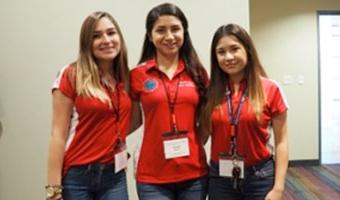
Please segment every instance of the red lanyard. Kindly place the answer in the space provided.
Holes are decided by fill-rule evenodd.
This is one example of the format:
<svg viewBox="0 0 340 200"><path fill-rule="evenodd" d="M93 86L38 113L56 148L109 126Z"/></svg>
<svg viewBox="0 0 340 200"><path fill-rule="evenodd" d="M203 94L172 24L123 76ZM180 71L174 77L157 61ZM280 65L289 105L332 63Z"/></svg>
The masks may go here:
<svg viewBox="0 0 340 200"><path fill-rule="evenodd" d="M171 98L170 90L169 87L167 87L164 79L163 76L159 70L159 74L160 78L162 81L163 86L166 93L168 106L169 108L170 114L171 126L173 133L177 133L178 131L178 130L175 113L175 105L176 105L179 88L179 86L181 79L181 75L179 75L180 77L179 77L176 85L176 89L174 98Z"/></svg>

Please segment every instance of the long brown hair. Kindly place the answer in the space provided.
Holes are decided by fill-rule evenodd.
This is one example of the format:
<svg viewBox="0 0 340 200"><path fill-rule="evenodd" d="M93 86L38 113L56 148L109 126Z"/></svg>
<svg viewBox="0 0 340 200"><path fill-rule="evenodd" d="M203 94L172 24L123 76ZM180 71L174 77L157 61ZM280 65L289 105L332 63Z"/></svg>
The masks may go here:
<svg viewBox="0 0 340 200"><path fill-rule="evenodd" d="M148 14L146 20L146 31L142 51L139 63L142 63L149 59L155 57L156 53L156 49L153 43L151 42L149 37L153 28L155 23L160 16L167 15L175 16L177 18L181 21L184 31L184 42L182 46L179 51L179 57L184 60L185 66L186 71L197 86L200 99L204 97L206 90L205 81L206 83L206 74L203 66L200 61L196 52L192 44L188 30L188 22L183 12L176 5L168 3L164 3L157 6L151 9Z"/></svg>
<svg viewBox="0 0 340 200"><path fill-rule="evenodd" d="M117 83L122 82L127 91L129 87L129 73L127 57L127 51L125 42L121 31L118 24L115 20L110 14L106 12L99 11L91 14L85 19L82 25L80 35L79 53L78 58L76 62L76 70L77 74L76 83L76 90L78 95L90 96L99 98L102 102L106 102L110 99L105 92L101 89L99 69L92 52L92 46L94 38L94 33L96 25L100 19L105 18L109 19L114 25L120 37L121 47L120 51L116 57L114 58L112 67L115 79Z"/></svg>
<svg viewBox="0 0 340 200"><path fill-rule="evenodd" d="M267 75L259 60L255 47L252 40L247 32L243 28L238 25L234 24L227 24L229 25L224 25L218 28L213 37L211 48L211 80L208 89L206 97L207 101L200 110L202 111L199 122L200 126L200 133L206 136L211 133L212 129L211 120L211 115L214 109L217 105L221 104L225 96L226 91L226 87L229 79L227 74L220 68L217 60L216 51L216 47L220 39L225 36L235 36L243 46L245 48L247 55L247 64L245 68L245 78L247 79L248 97L251 106L255 114L258 121L260 121L260 114L262 113L265 102L265 96L261 82L261 77L267 77Z"/></svg>

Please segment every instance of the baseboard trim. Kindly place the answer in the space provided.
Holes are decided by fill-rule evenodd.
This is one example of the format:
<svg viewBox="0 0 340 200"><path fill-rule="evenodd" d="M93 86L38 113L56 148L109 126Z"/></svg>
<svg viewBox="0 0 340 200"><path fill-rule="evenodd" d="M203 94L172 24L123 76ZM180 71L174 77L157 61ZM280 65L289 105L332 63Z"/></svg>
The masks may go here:
<svg viewBox="0 0 340 200"><path fill-rule="evenodd" d="M320 160L316 159L317 160L290 160L289 163L289 167L302 166L316 166L320 165Z"/></svg>

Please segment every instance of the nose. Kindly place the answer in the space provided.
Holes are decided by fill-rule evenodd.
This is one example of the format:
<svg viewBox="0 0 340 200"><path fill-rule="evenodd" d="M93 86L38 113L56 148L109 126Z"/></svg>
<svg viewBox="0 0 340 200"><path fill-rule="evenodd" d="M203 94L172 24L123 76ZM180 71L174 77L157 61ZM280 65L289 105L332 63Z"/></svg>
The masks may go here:
<svg viewBox="0 0 340 200"><path fill-rule="evenodd" d="M166 33L165 37L167 40L171 40L174 39L174 35L173 34L169 29Z"/></svg>
<svg viewBox="0 0 340 200"><path fill-rule="evenodd" d="M103 34L102 38L102 42L104 42L105 43L110 41L110 38L107 34Z"/></svg>
<svg viewBox="0 0 340 200"><path fill-rule="evenodd" d="M227 51L224 55L224 59L226 60L230 60L234 59L234 55L231 53Z"/></svg>

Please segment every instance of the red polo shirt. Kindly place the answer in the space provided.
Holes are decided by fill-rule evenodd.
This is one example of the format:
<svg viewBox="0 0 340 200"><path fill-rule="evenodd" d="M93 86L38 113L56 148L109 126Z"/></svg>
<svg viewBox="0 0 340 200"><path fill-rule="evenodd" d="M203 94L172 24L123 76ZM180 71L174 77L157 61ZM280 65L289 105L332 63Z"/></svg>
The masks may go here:
<svg viewBox="0 0 340 200"><path fill-rule="evenodd" d="M179 62L178 66L173 78L170 81L165 74L159 70L154 59L152 59L138 66L131 71L131 95L134 100L141 102L144 113L144 132L142 142L136 154L136 177L137 181L147 183L169 183L182 181L200 177L207 174L207 168L205 152L203 147L200 142L195 126L195 116L199 98L197 88L191 78L185 71L183 61ZM188 130L189 147L190 155L188 156L165 160L162 134L171 130L170 125L170 113L166 91L162 81L169 89L171 98L174 98L178 86L177 99L174 110L177 121L177 126L179 130Z"/></svg>
<svg viewBox="0 0 340 200"><path fill-rule="evenodd" d="M246 99L241 109L239 121L237 140L237 152L245 157L245 165L250 166L254 165L270 157L272 153L268 143L270 136L270 124L273 118L288 109L288 107L281 89L278 84L268 79L263 78L261 79L266 98L266 102L261 116L262 118L262 123L260 126L257 122L254 112L249 109L249 103ZM213 128L211 150L211 160L218 163L219 153L224 152L228 152L230 147L230 125L228 117L227 103L226 98L222 104L215 108L212 114L212 124ZM240 87L237 95L232 95L232 103L234 115L235 117L236 109L239 103L240 97L243 93L246 87L246 80L243 80ZM230 88L233 88L233 83L230 81Z"/></svg>
<svg viewBox="0 0 340 200"><path fill-rule="evenodd" d="M118 138L116 116L113 108L110 108L108 103L103 102L97 98L80 96L76 94L75 88L72 87L71 81L75 81L70 77L75 77L75 68L71 66L65 66L60 72L53 86L53 90L57 89L72 100L74 104L65 150L63 166L63 176L71 166L82 165L92 163L99 163L106 164L114 162L114 153L113 149L116 144ZM119 90L120 104L119 109L120 121L119 125L121 134L120 136L124 142L129 128L129 124L131 113L131 101L128 94L124 89L123 84L118 85ZM117 90L114 92L108 93L113 103L117 106Z"/></svg>

